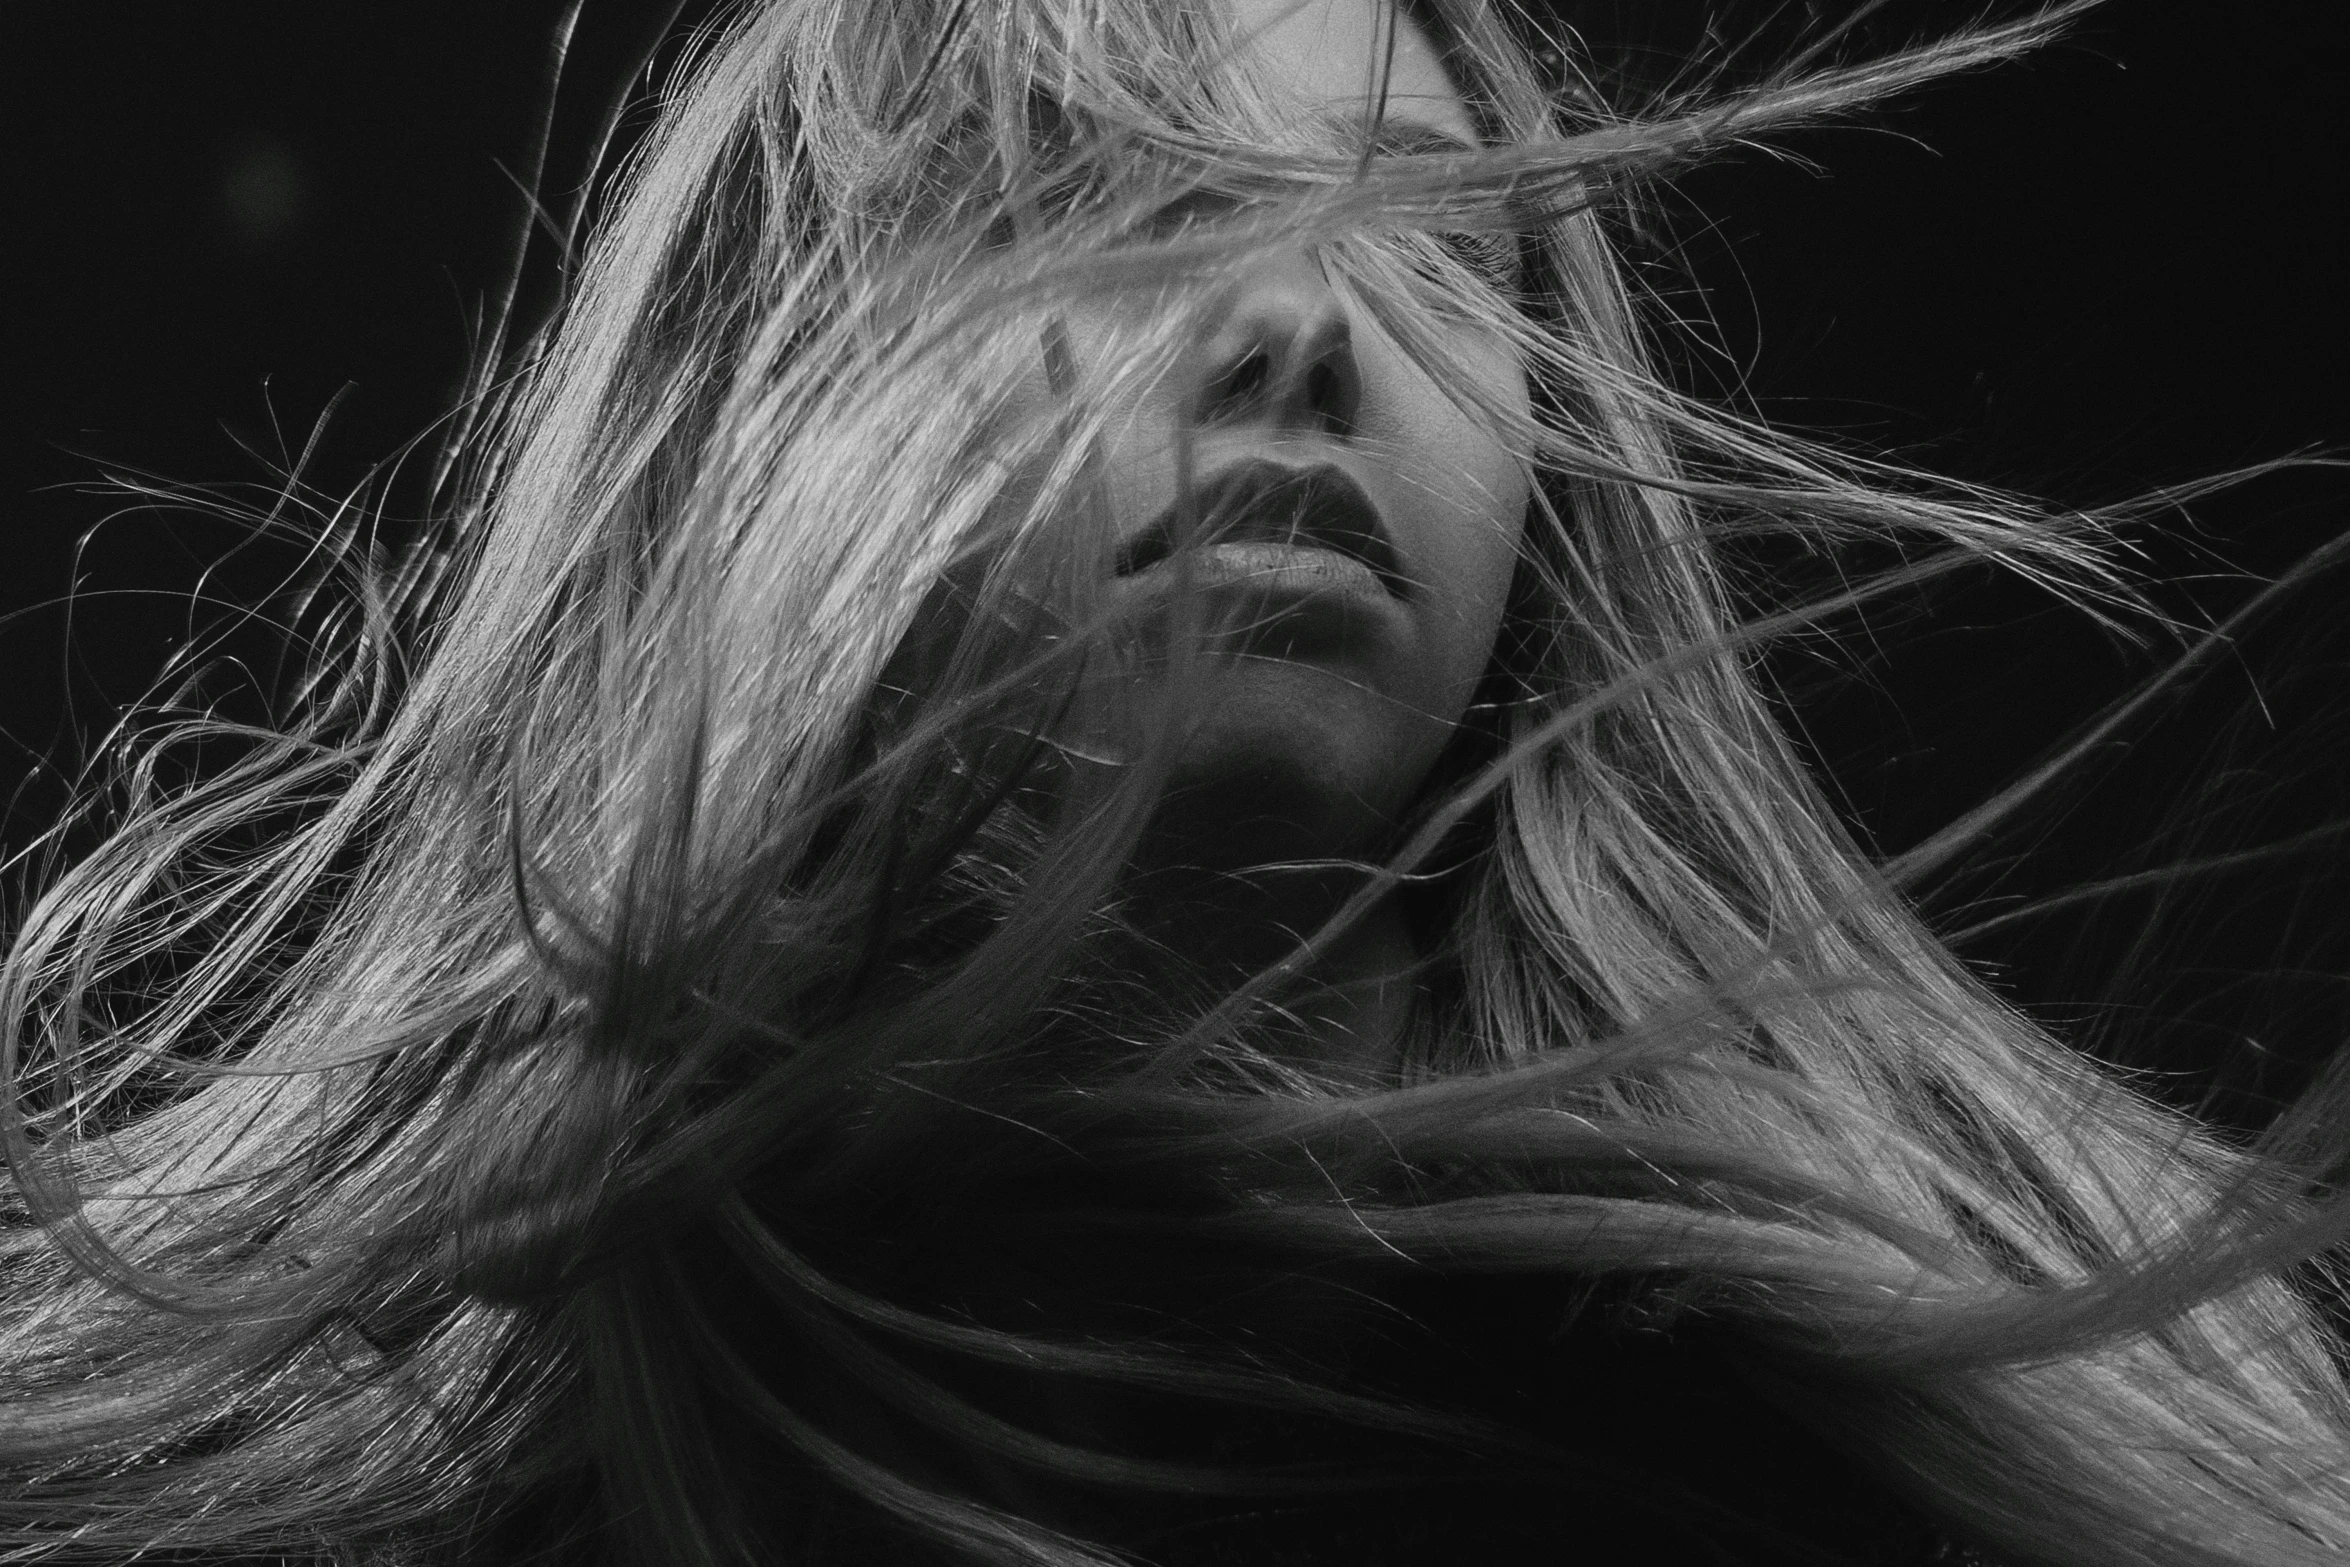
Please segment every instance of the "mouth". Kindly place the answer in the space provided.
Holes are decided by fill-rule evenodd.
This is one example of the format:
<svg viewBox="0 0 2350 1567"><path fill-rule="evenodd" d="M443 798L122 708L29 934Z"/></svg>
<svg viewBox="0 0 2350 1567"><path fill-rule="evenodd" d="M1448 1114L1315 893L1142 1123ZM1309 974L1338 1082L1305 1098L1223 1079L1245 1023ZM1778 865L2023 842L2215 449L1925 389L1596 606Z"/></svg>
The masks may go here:
<svg viewBox="0 0 2350 1567"><path fill-rule="evenodd" d="M1317 559L1334 566L1351 561L1350 576L1365 568L1388 596L1402 597L1405 591L1393 548L1374 503L1357 482L1332 463L1294 468L1263 458L1228 469L1163 511L1116 552L1113 571L1121 578L1139 575L1167 562L1181 549L1206 550L1258 569L1304 566L1309 577Z"/></svg>

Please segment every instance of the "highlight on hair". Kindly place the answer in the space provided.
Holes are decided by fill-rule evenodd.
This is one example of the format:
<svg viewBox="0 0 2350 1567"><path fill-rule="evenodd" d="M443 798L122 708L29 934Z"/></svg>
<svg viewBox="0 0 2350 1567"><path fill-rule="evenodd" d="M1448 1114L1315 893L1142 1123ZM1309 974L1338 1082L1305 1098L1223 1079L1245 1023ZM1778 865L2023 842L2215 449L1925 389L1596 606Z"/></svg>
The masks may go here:
<svg viewBox="0 0 2350 1567"><path fill-rule="evenodd" d="M2120 593L2095 523L1828 452L1676 393L1659 374L1605 218L1623 191L1682 163L2031 48L2077 6L1850 65L1806 59L1756 86L1628 112L1532 68L1533 24L1497 0L1414 0L1489 144L1436 152L1288 105L1255 80L1217 6L1141 0L751 0L700 39L610 196L557 323L487 392L443 528L403 570L358 572L349 618L280 731L160 725L101 843L29 904L0 978L9 1226L0 1245L0 1526L8 1560L522 1558L711 1563L798 1558L1110 1562L1119 1498L1296 1491L1362 1482L1347 1436L1540 1463L1487 1421L1334 1376L1305 1317L1396 1280L1497 1276L1556 1280L1659 1324L1702 1320L1761 1393L1958 1534L2015 1562L2290 1564L2350 1547L2350 1414L2306 1272L2339 1228L2324 1164L2234 1151L2090 1065L1992 995L1908 911L1903 886L1965 832L1900 867L1871 866L1810 782L1751 676L1758 649L1908 581L1987 559L2085 596ZM1153 944L1129 873L1216 630L1186 594L1145 626L1104 606L1099 448L1115 411L1187 365L1219 292L1270 246L1299 243L1539 480L1509 621L1480 703L1411 823L1299 947L1234 988ZM1409 1061L1393 1082L1346 1081L1283 1048L1311 954L1400 887L1430 944ZM1253 1410L1325 1435L1266 1464L1073 1428L1049 1413L1069 1390L1113 1391L1157 1408ZM1741 540L1788 535L1821 549L1894 542L1907 562L1836 599L1756 612L1725 576ZM1501 407L1452 360L1434 321L1467 321L1515 347L1538 390L1531 418ZM1073 355L1056 323L1099 298L1127 300L1116 341ZM196 744L238 751L180 788L157 782Z"/></svg>

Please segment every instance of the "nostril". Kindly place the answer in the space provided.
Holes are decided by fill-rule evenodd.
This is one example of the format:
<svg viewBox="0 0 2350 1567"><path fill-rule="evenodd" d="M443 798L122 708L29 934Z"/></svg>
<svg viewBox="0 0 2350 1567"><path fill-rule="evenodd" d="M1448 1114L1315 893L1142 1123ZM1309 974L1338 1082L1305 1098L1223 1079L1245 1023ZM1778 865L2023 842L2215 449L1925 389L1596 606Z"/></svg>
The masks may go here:
<svg viewBox="0 0 2350 1567"><path fill-rule="evenodd" d="M1261 394L1270 378L1272 371L1270 354L1261 349L1254 349L1240 358L1225 375L1216 390L1215 402L1220 409L1231 409L1248 403Z"/></svg>
<svg viewBox="0 0 2350 1567"><path fill-rule="evenodd" d="M1308 372L1305 386L1306 400L1309 408L1332 434L1345 434L1350 421L1345 379L1335 366L1326 361L1314 365Z"/></svg>
<svg viewBox="0 0 2350 1567"><path fill-rule="evenodd" d="M1199 393L1199 417L1216 422L1259 418L1300 433L1308 429L1339 437L1352 435L1361 393L1359 373L1352 355L1346 323L1341 319L1309 320L1270 316L1246 324L1246 334L1219 355Z"/></svg>

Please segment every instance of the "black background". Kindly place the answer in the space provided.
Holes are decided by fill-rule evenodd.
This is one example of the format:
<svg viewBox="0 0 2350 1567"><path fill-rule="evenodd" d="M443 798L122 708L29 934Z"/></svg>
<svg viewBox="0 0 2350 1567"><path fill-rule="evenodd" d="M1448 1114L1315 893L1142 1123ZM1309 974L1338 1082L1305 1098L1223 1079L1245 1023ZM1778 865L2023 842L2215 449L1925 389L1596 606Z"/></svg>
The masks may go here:
<svg viewBox="0 0 2350 1567"><path fill-rule="evenodd" d="M556 8L544 0L79 0L0 8L0 70L21 126L11 154L11 259L0 640L0 781L19 779L7 842L24 844L58 804L57 772L214 609L258 600L300 562L219 522L130 510L88 488L108 463L193 483L266 486L320 432L304 473L321 493L348 489L446 408L513 243ZM1701 327L1687 373L1780 419L1970 479L2091 506L2350 437L2343 270L2346 60L2336 0L2114 0L2043 54L1788 143L1811 167L1746 153L1683 179L1644 258L1644 279ZM2350 971L2339 845L2016 920L1967 944L2013 993L2101 1051L2170 1073L2165 1090L2247 1122L2350 1028L2338 974ZM2324 828L2350 798L2350 691L2338 576L2313 578L2189 689L2019 815L1930 906L1949 930L2094 881ZM1795 718L1866 837L1897 851L1957 816L2177 654L2177 641L2134 644L1988 578L1905 602L1871 629L1778 660ZM2350 476L2298 473L2251 481L2154 526L2146 561L2171 612L2209 619L2350 523ZM1851 7L1594 0L1567 9L1605 73L1628 85L1667 82L1715 24L1760 68L1779 41ZM569 183L596 107L620 85L662 8L590 0L556 124L557 191ZM1976 9L1922 1L1885 6L1854 39L1865 48L1965 22Z"/></svg>

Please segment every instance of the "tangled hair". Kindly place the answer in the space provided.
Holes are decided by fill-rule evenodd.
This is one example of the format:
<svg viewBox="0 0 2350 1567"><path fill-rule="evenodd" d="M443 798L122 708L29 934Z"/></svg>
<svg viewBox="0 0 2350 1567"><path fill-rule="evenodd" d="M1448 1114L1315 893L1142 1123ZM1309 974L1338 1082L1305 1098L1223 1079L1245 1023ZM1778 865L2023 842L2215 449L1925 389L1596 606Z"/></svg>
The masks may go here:
<svg viewBox="0 0 2350 1567"><path fill-rule="evenodd" d="M1949 844L1873 867L1837 825L1751 679L1759 648L1894 585L1985 558L2089 596L2113 591L2095 525L1820 451L1675 393L1655 374L1605 217L1623 192L1690 159L2031 47L2064 11L1631 114L1533 67L1531 25L1493 0L1415 0L1488 145L1371 158L1377 128L1309 116L1257 84L1214 6L1140 0L749 0L700 38L585 250L559 321L483 397L444 527L402 569L359 572L346 621L280 730L191 718L159 730L108 835L24 914L0 990L12 1183L0 1270L4 1560L962 1560L1068 1565L1118 1560L1155 1498L1309 1494L1452 1456L1541 1470L1540 1442L1419 1386L1349 1371L1430 1280L1518 1279L1553 1326L1579 1305L1641 1334L1701 1337L1720 1368L1931 1520L2011 1562L2289 1564L2350 1547L2350 1417L2307 1271L2336 1228L2311 1166L2228 1149L2052 1041L1973 978L1908 912L1901 887ZM1477 705L1410 818L1315 933L1235 987L1153 944L1129 872L1197 682L1196 634L1152 670L1102 595L1098 452L1113 412L1183 364L1219 291L1269 248L1299 244L1539 480L1507 624ZM1400 1072L1366 1085L1281 1048L1315 956L1383 896L1406 900L1430 955ZM1723 567L1758 538L1900 547L1902 563L1833 600L1756 613ZM1474 384L1430 323L1467 320L1513 344L1537 389L1531 415ZM1055 742L1072 703L1144 681L1159 691L1095 758ZM1080 364L1053 323L1102 297L1151 300Z"/></svg>

